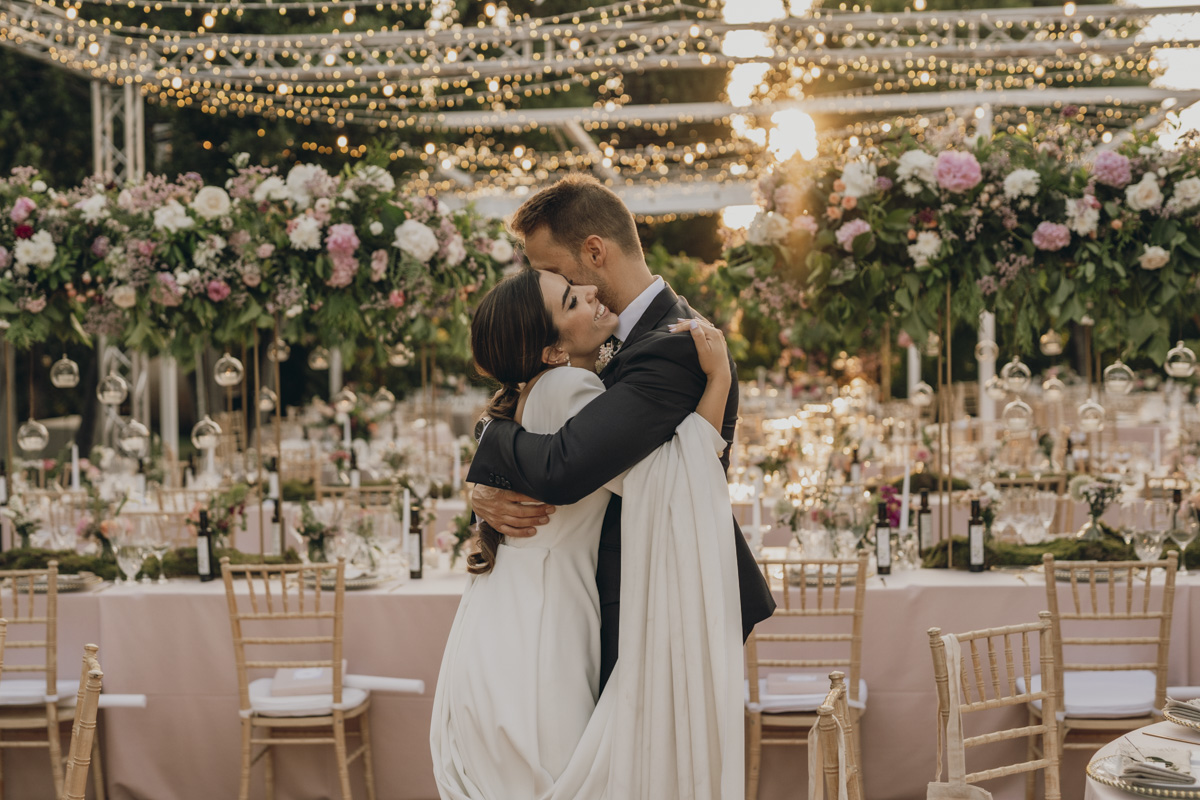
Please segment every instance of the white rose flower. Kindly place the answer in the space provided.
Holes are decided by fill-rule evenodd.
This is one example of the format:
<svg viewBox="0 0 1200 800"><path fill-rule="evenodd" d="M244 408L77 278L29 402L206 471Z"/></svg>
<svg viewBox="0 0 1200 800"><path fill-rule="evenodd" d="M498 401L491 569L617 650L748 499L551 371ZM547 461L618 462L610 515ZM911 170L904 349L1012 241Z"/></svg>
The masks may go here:
<svg viewBox="0 0 1200 800"><path fill-rule="evenodd" d="M299 250L316 250L321 248L321 228L320 223L316 218L305 215L297 218L294 222L288 235L292 248Z"/></svg>
<svg viewBox="0 0 1200 800"><path fill-rule="evenodd" d="M394 178L382 167L375 165L365 165L356 170L357 177L364 183L373 187L380 192L386 194L392 193L395 188Z"/></svg>
<svg viewBox="0 0 1200 800"><path fill-rule="evenodd" d="M315 202L314 209L319 213L328 213L333 204L329 198L320 198Z"/></svg>
<svg viewBox="0 0 1200 800"><path fill-rule="evenodd" d="M348 188L342 192L341 196L343 200L350 202L355 202L358 200L358 196L352 189Z"/></svg>
<svg viewBox="0 0 1200 800"><path fill-rule="evenodd" d="M1066 224L1071 231L1081 236L1089 236L1097 230L1101 211L1085 198L1068 199L1067 206L1067 217Z"/></svg>
<svg viewBox="0 0 1200 800"><path fill-rule="evenodd" d="M942 245L942 238L934 231L923 231L918 234L916 240L906 248L909 255L914 261L917 268L923 268L927 266L930 259L938 254Z"/></svg>
<svg viewBox="0 0 1200 800"><path fill-rule="evenodd" d="M249 152L238 152L232 159L233 166L238 169L243 169L249 164L250 156Z"/></svg>
<svg viewBox="0 0 1200 800"><path fill-rule="evenodd" d="M936 186L936 158L930 154L920 150L911 150L904 153L898 161L897 176L898 180L908 183L923 183L928 186ZM916 194L917 191L910 191L906 184L905 189L906 193Z"/></svg>
<svg viewBox="0 0 1200 800"><path fill-rule="evenodd" d="M295 201L300 208L305 208L316 198L328 197L336 191L336 183L322 166L311 164L298 164L289 172L286 183L289 194Z"/></svg>
<svg viewBox="0 0 1200 800"><path fill-rule="evenodd" d="M410 219L395 228L393 246L410 255L422 263L428 263L436 254L439 248L438 242L435 234L428 226L414 220Z"/></svg>
<svg viewBox="0 0 1200 800"><path fill-rule="evenodd" d="M182 288L187 287L191 282L191 276L188 270L179 270L173 275L178 286Z"/></svg>
<svg viewBox="0 0 1200 800"><path fill-rule="evenodd" d="M515 253L513 246L506 238L501 237L493 241L490 251L491 257L500 264L507 264L513 260Z"/></svg>
<svg viewBox="0 0 1200 800"><path fill-rule="evenodd" d="M1175 186L1175 190L1167 206L1171 211L1182 211L1190 209L1200 204L1200 178L1190 177L1179 181Z"/></svg>
<svg viewBox="0 0 1200 800"><path fill-rule="evenodd" d="M380 221L376 220L371 222L368 227L368 229L371 235L377 236L382 234L384 230L384 226Z"/></svg>
<svg viewBox="0 0 1200 800"><path fill-rule="evenodd" d="M48 266L53 262L57 251L51 234L47 231L37 231L31 238L18 241L14 247L13 254L16 266L27 269L31 266L43 267Z"/></svg>
<svg viewBox="0 0 1200 800"><path fill-rule="evenodd" d="M77 203L75 207L81 211L84 221L90 224L95 224L109 216L107 197L101 194L96 194Z"/></svg>
<svg viewBox="0 0 1200 800"><path fill-rule="evenodd" d="M289 307L285 312L285 316L290 319L295 317L302 313L303 308L300 304L296 304Z"/></svg>
<svg viewBox="0 0 1200 800"><path fill-rule="evenodd" d="M1007 198L1011 199L1036 195L1040 185L1040 175L1037 171L1030 169L1016 169L1004 179L1004 193Z"/></svg>
<svg viewBox="0 0 1200 800"><path fill-rule="evenodd" d="M1139 183L1129 185L1126 189L1126 200L1128 205L1136 211L1142 211L1160 207L1163 201L1163 195L1153 174L1147 173Z"/></svg>
<svg viewBox="0 0 1200 800"><path fill-rule="evenodd" d="M1144 251L1139 260L1140 266L1146 270L1156 270L1161 268L1167 264L1170 257L1168 251L1158 246L1146 246Z"/></svg>
<svg viewBox="0 0 1200 800"><path fill-rule="evenodd" d="M216 186L205 186L199 190L190 205L193 210L206 220L211 220L226 216L231 208L231 199L224 189Z"/></svg>
<svg viewBox="0 0 1200 800"><path fill-rule="evenodd" d="M113 303L118 307L124 309L128 309L136 305L137 299L136 291L132 286L126 285L122 285L113 289L110 296Z"/></svg>
<svg viewBox="0 0 1200 800"><path fill-rule="evenodd" d="M32 182L30 186L31 191L35 193L43 193L47 191L47 185L44 181L37 179Z"/></svg>
<svg viewBox="0 0 1200 800"><path fill-rule="evenodd" d="M860 160L847 163L842 172L841 179L845 187L843 195L847 197L859 198L870 194L876 190L877 169L873 162Z"/></svg>
<svg viewBox="0 0 1200 800"><path fill-rule="evenodd" d="M174 233L194 226L194 221L187 213L186 209L176 201L172 199L166 204L154 210L153 214L154 228Z"/></svg>
<svg viewBox="0 0 1200 800"><path fill-rule="evenodd" d="M448 266L456 266L462 262L466 257L467 253L463 239L461 235L455 234L447 243L445 247L445 261Z"/></svg>
<svg viewBox="0 0 1200 800"><path fill-rule="evenodd" d="M269 176L260 183L256 188L253 194L253 198L256 203L262 203L268 201L276 201L288 199L289 195L286 184L279 176Z"/></svg>
<svg viewBox="0 0 1200 800"><path fill-rule="evenodd" d="M774 212L760 212L753 220L747 232L747 240L752 244L761 246L780 242L790 233L791 223L784 215Z"/></svg>

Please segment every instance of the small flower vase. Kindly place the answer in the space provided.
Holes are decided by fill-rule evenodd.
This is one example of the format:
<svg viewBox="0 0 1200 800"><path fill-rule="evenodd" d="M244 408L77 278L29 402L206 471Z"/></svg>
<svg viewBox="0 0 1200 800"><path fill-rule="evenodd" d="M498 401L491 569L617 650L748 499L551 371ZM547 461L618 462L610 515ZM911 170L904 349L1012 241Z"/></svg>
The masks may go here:
<svg viewBox="0 0 1200 800"><path fill-rule="evenodd" d="M1074 538L1078 541L1085 541L1090 542L1099 541L1103 538L1104 534L1099 522L1098 515L1094 513L1089 513L1088 519L1082 527L1076 533Z"/></svg>
<svg viewBox="0 0 1200 800"><path fill-rule="evenodd" d="M307 547L307 551L309 562L314 564L327 562L326 547L325 536L319 536L308 539Z"/></svg>
<svg viewBox="0 0 1200 800"><path fill-rule="evenodd" d="M20 542L19 547L23 549L28 549L31 547L30 534L22 530L18 532Z"/></svg>

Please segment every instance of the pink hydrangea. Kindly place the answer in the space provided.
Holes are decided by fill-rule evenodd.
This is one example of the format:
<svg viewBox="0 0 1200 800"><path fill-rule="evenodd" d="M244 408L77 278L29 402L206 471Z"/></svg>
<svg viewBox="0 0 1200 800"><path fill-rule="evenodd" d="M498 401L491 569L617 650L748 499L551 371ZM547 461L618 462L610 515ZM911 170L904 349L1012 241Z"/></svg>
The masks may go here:
<svg viewBox="0 0 1200 800"><path fill-rule="evenodd" d="M979 184L982 179L980 164L971 152L947 150L940 153L937 158L935 174L938 185L947 191L959 193L967 191Z"/></svg>
<svg viewBox="0 0 1200 800"><path fill-rule="evenodd" d="M327 250L332 254L341 253L352 253L356 250L360 243L353 226L347 223L341 223L330 226L326 239Z"/></svg>
<svg viewBox="0 0 1200 800"><path fill-rule="evenodd" d="M207 295L212 302L220 302L227 298L231 291L230 287L224 280L214 279L209 282L207 286Z"/></svg>
<svg viewBox="0 0 1200 800"><path fill-rule="evenodd" d="M381 280L385 277L388 264L388 255L386 250L382 249L378 249L372 253L370 264L370 278L372 282L377 282Z"/></svg>
<svg viewBox="0 0 1200 800"><path fill-rule="evenodd" d="M1070 230L1064 225L1047 221L1042 221L1033 233L1032 240L1036 248L1047 251L1057 251L1062 249L1070 243L1071 235Z"/></svg>
<svg viewBox="0 0 1200 800"><path fill-rule="evenodd" d="M1098 182L1115 188L1123 188L1132 181L1131 163L1127 157L1114 151L1104 150L1097 154L1092 166L1093 174Z"/></svg>
<svg viewBox="0 0 1200 800"><path fill-rule="evenodd" d="M27 197L23 196L18 198L10 212L10 219L16 223L21 223L26 221L31 214L37 207L35 202Z"/></svg>
<svg viewBox="0 0 1200 800"><path fill-rule="evenodd" d="M841 226L835 234L837 242L848 252L853 251L853 243L855 238L862 234L871 232L871 228L868 222L862 219L856 219L848 222Z"/></svg>
<svg viewBox="0 0 1200 800"><path fill-rule="evenodd" d="M803 212L804 193L796 186L792 184L786 184L777 188L774 194L775 210L792 219Z"/></svg>

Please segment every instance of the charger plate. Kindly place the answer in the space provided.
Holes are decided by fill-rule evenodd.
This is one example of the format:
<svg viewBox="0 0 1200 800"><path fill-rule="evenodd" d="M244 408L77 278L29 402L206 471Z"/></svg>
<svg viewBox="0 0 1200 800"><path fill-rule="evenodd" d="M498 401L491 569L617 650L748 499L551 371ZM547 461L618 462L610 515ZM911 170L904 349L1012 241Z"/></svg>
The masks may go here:
<svg viewBox="0 0 1200 800"><path fill-rule="evenodd" d="M383 583L384 579L378 576L363 576L355 578L349 578L345 579L344 586L347 591L359 590L373 588ZM336 590L336 578L332 576L321 579L320 583L322 590ZM310 587L315 585L316 581L310 577L305 577L305 583Z"/></svg>
<svg viewBox="0 0 1200 800"><path fill-rule="evenodd" d="M91 572L81 572L76 574L58 574L57 579L57 593L66 593L79 591L89 588L103 581ZM47 591L47 583L43 580L34 581L34 593L43 594Z"/></svg>
<svg viewBox="0 0 1200 800"><path fill-rule="evenodd" d="M1143 796L1159 798L1172 798L1182 800L1193 800L1200 799L1200 784L1180 787L1154 787L1131 784L1120 777L1120 755L1111 755L1092 761L1087 768L1087 775L1098 783L1120 789L1127 792Z"/></svg>
<svg viewBox="0 0 1200 800"><path fill-rule="evenodd" d="M788 567L788 584L794 586L800 586L802 579L805 586L814 587L820 584L827 586L833 586L838 585L836 569L824 572L820 576L812 569L804 570L803 579L800 570L794 567ZM840 585L845 586L854 584L857 579L857 566L852 567L844 567L842 571Z"/></svg>
<svg viewBox="0 0 1200 800"><path fill-rule="evenodd" d="M1200 730L1200 722L1191 721L1172 714L1170 710L1164 708L1162 712L1165 719L1181 726L1196 730Z"/></svg>

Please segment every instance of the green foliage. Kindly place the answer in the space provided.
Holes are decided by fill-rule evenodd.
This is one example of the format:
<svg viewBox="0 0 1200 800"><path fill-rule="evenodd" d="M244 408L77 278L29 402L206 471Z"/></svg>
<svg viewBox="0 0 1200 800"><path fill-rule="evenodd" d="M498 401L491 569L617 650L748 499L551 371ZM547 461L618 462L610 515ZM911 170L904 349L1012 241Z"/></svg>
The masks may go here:
<svg viewBox="0 0 1200 800"><path fill-rule="evenodd" d="M19 548L0 553L0 570L46 569L52 560L58 561L58 572L65 575L89 572L105 580L114 580L122 576L114 559L100 556L82 555L73 551L56 551ZM196 577L198 568L196 548L189 547L168 551L163 557L163 571L168 578ZM216 554L218 559L227 556L232 564L264 564L300 563L300 559L295 550L289 549L284 557L245 553L232 549L217 549ZM148 557L139 574L155 579L159 576L159 567L156 558Z"/></svg>

